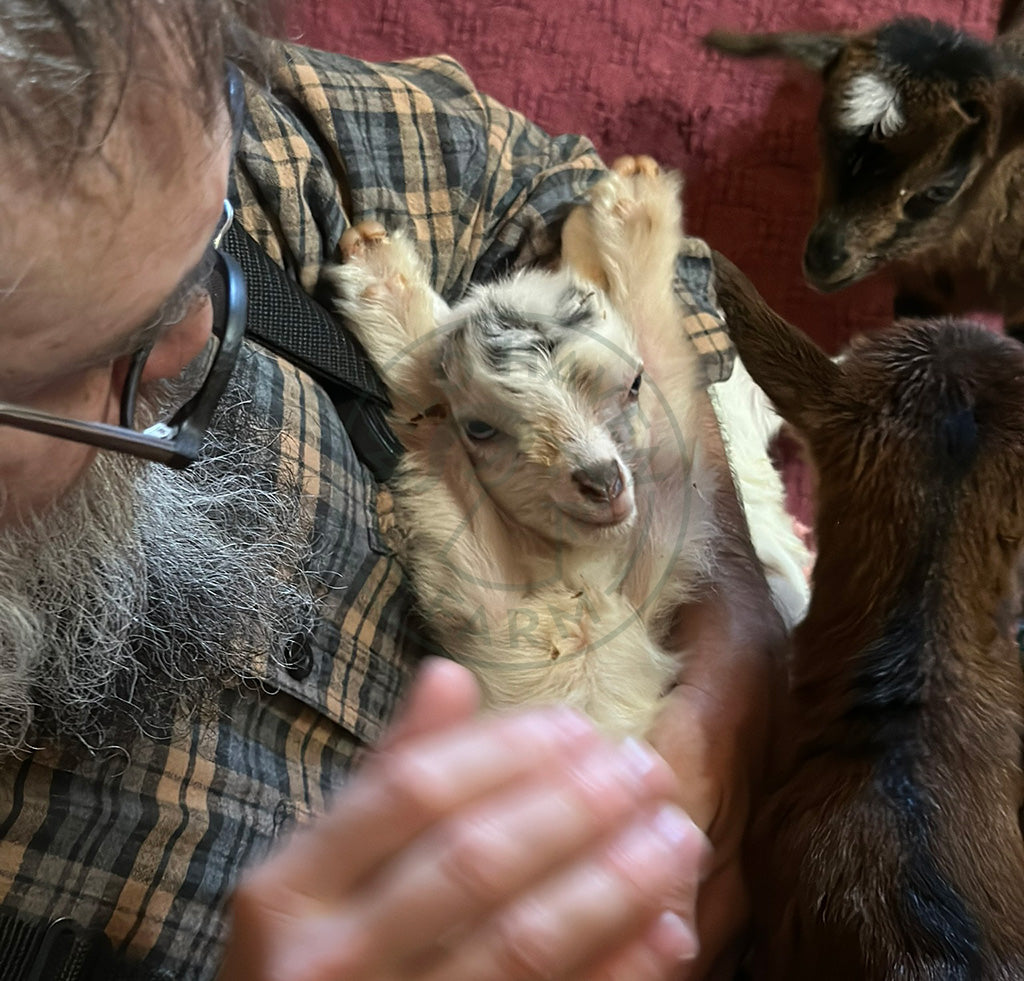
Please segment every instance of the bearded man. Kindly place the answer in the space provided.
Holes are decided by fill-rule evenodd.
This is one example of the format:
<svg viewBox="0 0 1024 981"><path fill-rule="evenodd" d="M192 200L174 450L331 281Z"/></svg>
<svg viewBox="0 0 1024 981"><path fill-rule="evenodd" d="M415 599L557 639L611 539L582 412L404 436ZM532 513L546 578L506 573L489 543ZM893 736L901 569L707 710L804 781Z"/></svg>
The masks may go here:
<svg viewBox="0 0 1024 981"><path fill-rule="evenodd" d="M678 641L695 652L649 745L607 743L578 715L553 708L493 718L477 716L473 681L451 662L421 659L413 598L379 531L387 498L371 389L353 396L325 364L281 341L294 308L311 318L307 336L331 349L343 328L309 307L345 227L368 216L408 227L431 254L435 287L449 299L502 270L540 258L557 247L557 219L604 171L586 140L551 138L479 93L449 59L381 67L266 40L251 30L256 14L224 0L10 0L0 11L0 345L0 977L480 979L727 976L746 912L737 855L767 722L778 629L728 479L722 480L720 580L680 622ZM729 347L707 296L708 265L698 250L680 266L691 331L713 378L727 372ZM362 749L382 747L349 779ZM406 711L386 732L401 695Z"/></svg>

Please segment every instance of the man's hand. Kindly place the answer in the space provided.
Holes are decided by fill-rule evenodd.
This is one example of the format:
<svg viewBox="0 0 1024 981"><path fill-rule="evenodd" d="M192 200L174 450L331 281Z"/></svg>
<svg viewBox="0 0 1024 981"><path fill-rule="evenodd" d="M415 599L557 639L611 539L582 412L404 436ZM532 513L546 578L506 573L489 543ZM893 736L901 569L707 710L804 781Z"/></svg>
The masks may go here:
<svg viewBox="0 0 1024 981"><path fill-rule="evenodd" d="M707 835L714 851L709 873L701 886L696 911L700 954L676 973L677 981L726 981L733 977L745 945L750 905L742 865L742 842L764 777L774 718L784 681L785 631L752 548L744 516L733 489L710 403L705 404L704 446L721 476L715 503L717 523L717 578L701 601L679 612L673 646L686 654L678 685L671 693L650 737L653 745L674 770L679 781L678 803Z"/></svg>
<svg viewBox="0 0 1024 981"><path fill-rule="evenodd" d="M666 979L695 951L694 912L697 884L708 854L704 836L671 800L680 794L671 770L656 754L634 742L613 746L577 715L557 708L495 718L475 717L475 686L467 673L452 663L428 662L397 728L340 795L328 816L302 832L243 881L232 901L233 920L221 981L337 979L347 981L510 981L539 978L596 981Z"/></svg>
<svg viewBox="0 0 1024 981"><path fill-rule="evenodd" d="M733 977L745 943L749 906L742 865L742 844L762 774L772 705L773 678L768 664L757 655L728 643L730 631L722 627L715 604L711 601L692 613L699 621L700 645L692 655L698 660L669 697L650 740L679 777L678 803L706 834L713 848L712 862L700 887L697 909L700 955L677 973L678 981L724 981Z"/></svg>

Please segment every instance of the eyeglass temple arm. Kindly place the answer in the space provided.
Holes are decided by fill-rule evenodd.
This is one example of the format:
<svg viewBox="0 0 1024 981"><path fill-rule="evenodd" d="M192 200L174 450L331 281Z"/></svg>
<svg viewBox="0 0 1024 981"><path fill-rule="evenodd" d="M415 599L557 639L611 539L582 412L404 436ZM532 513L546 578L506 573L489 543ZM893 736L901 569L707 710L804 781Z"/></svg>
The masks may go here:
<svg viewBox="0 0 1024 981"><path fill-rule="evenodd" d="M141 433L105 423L59 418L32 409L0 402L0 423L9 423L21 429L65 439L72 435L76 441L102 449L128 453L173 467L185 467L196 460L210 420L231 376L244 335L246 316L246 295L243 272L234 257L218 251L218 262L224 265L227 313L223 330L218 339L219 347L209 374L196 394L165 423L158 423ZM134 415L134 390L130 398L123 398L121 415ZM137 365L134 359L129 375L133 386L137 388L143 357Z"/></svg>
<svg viewBox="0 0 1024 981"><path fill-rule="evenodd" d="M121 427L97 422L84 423L69 419L56 419L46 414L31 409L0 403L0 423L11 423L20 429L65 439L72 433L76 441L102 449L129 453L157 462L172 465L188 452L188 446L151 434L148 430L142 433L127 433Z"/></svg>

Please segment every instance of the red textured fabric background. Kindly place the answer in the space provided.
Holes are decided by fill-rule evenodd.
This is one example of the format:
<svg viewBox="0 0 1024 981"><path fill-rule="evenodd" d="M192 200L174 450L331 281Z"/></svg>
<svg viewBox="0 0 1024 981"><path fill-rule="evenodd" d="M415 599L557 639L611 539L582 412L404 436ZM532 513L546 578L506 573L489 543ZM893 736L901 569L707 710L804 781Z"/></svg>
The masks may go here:
<svg viewBox="0 0 1024 981"><path fill-rule="evenodd" d="M714 26L747 30L867 28L897 14L918 14L950 22L987 38L993 35L998 9L996 0L914 0L901 6L877 0L483 0L301 0L292 6L292 35L307 44L377 61L446 51L464 64L480 88L523 112L551 132L582 132L590 137L608 162L621 153L646 153L686 174L686 227L729 255L752 279L772 306L833 351L853 332L888 322L892 292L880 278L831 296L819 296L804 284L800 269L803 240L813 221L817 156L814 131L820 82L802 69L777 63L732 61L704 50L699 39Z"/></svg>

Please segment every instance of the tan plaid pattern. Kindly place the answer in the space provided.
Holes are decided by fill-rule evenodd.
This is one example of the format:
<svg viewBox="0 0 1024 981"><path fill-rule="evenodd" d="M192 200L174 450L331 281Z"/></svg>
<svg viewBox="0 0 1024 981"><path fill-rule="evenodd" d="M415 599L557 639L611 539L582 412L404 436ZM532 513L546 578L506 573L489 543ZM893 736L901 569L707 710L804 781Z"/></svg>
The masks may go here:
<svg viewBox="0 0 1024 981"><path fill-rule="evenodd" d="M455 61L445 58L420 59L398 64L375 65L306 49L281 45L271 85L276 92L301 93L301 97L266 103L250 90L252 118L242 143L244 163L236 176L241 220L254 236L308 290L317 296L322 264L334 258L337 243L347 224L369 218L409 231L430 261L434 287L450 302L460 297L471 283L485 281L506 270L550 255L557 247L557 227L569 209L606 170L587 140L569 135L553 139L520 116L478 92ZM729 376L732 348L711 297L709 252L704 242L691 238L680 260L677 293L688 314L682 324L695 340L711 382Z"/></svg>
<svg viewBox="0 0 1024 981"><path fill-rule="evenodd" d="M86 760L56 746L0 763L0 907L43 921L64 915L105 931L117 947L160 977L207 980L216 973L226 899L241 868L259 860L292 822L323 811L362 747L378 739L422 650L410 595L396 562L382 541L377 518L378 487L358 461L324 392L288 364L250 347L237 375L260 425L279 432L274 479L300 488L315 549L315 570L327 586L321 599L319 627L293 671L272 670L262 692L244 688L223 691L215 720L183 720L171 741L137 740L124 751ZM377 66L282 44L268 91L249 85L249 114L232 183L239 219L275 259L314 297L320 292L320 274L348 223L370 216L409 229L431 259L434 284L451 301L470 285L552 252L559 219L603 170L588 142L575 136L553 139L474 90L459 66L444 58ZM728 373L729 345L709 299L710 264L701 242L680 258L679 295L689 313L685 320L713 379Z"/></svg>

